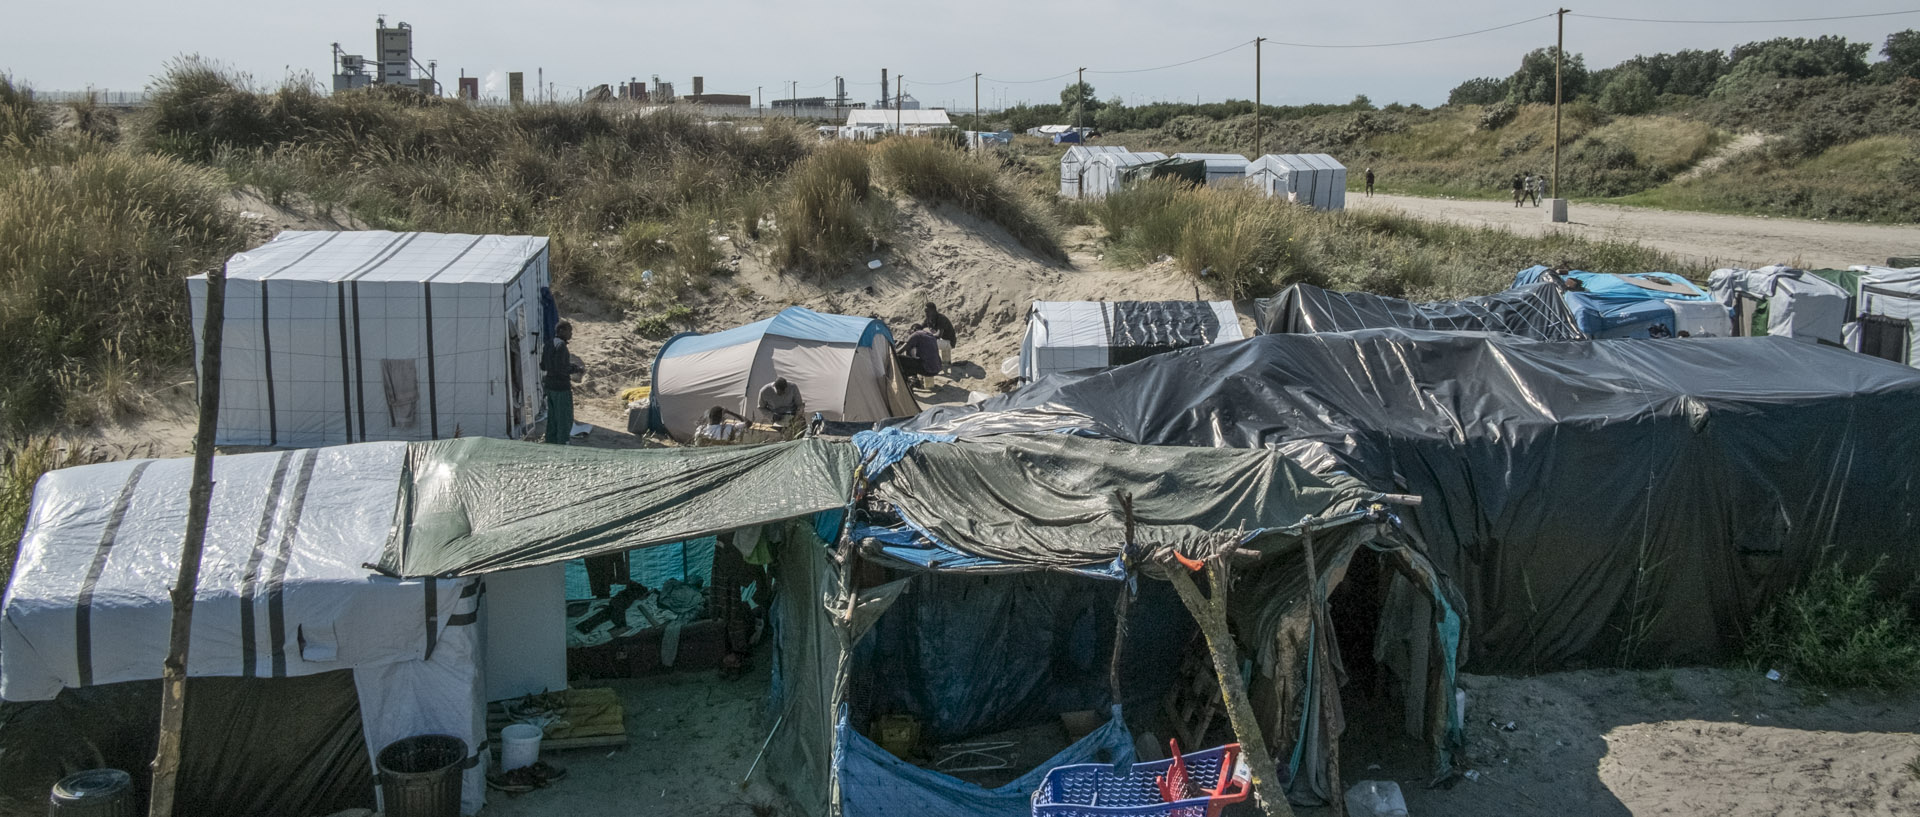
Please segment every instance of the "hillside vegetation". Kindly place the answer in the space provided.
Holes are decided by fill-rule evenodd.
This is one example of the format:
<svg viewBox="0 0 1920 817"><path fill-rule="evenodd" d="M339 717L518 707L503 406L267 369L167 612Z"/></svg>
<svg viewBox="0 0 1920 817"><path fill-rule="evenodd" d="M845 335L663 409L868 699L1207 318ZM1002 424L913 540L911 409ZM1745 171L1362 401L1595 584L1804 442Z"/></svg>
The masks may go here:
<svg viewBox="0 0 1920 817"><path fill-rule="evenodd" d="M1920 222L1920 32L1909 30L1890 35L1879 50L1880 61L1868 62L1871 44L1836 37L1786 38L1737 45L1728 51L1696 50L1636 57L1610 68L1588 71L1580 54L1567 55L1560 132L1560 193L1568 197L1697 210L1880 222ZM1190 105L1163 102L1137 106L1098 99L1092 87L1067 86L1060 105L1021 106L993 116L968 120L973 126L1019 128L1050 122L1081 122L1101 129L1101 143L1167 152L1330 153L1348 165L1355 188L1369 166L1385 192L1484 198L1504 198L1516 173L1551 174L1554 153L1552 48L1524 54L1514 75L1466 80L1439 109L1395 104L1378 107L1364 96L1344 105L1263 106L1260 144L1254 144L1253 104L1243 101ZM1731 153L1705 172L1688 173L1749 133L1761 137L1760 148Z"/></svg>

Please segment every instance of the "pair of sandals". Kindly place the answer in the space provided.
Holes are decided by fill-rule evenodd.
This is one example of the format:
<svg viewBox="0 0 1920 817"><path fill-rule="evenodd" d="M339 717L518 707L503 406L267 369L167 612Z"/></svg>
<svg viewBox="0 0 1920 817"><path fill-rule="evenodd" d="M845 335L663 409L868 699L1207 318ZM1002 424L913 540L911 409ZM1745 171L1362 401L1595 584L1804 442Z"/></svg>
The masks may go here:
<svg viewBox="0 0 1920 817"><path fill-rule="evenodd" d="M565 768L542 761L537 761L531 765L504 771L494 770L487 773L487 782L490 788L512 794L522 793L545 787L566 777L567 773Z"/></svg>

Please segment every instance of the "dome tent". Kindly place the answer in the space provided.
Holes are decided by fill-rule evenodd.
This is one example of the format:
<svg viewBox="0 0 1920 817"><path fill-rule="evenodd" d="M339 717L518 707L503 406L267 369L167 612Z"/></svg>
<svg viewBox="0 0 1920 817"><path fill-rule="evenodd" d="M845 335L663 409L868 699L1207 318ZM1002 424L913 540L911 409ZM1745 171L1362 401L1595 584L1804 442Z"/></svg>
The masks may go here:
<svg viewBox="0 0 1920 817"><path fill-rule="evenodd" d="M752 417L759 389L781 376L798 386L809 414L819 412L826 420L864 422L917 413L920 409L892 361L891 332L879 320L819 313L795 305L768 319L711 334L682 333L664 343L654 364L649 429L689 440L708 409L716 405Z"/></svg>

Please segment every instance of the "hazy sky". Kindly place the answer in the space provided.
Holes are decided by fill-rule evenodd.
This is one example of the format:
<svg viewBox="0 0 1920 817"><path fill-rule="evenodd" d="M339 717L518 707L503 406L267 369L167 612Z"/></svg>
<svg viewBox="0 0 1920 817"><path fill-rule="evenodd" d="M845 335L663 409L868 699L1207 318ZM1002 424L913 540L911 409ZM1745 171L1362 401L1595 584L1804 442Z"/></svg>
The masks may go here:
<svg viewBox="0 0 1920 817"><path fill-rule="evenodd" d="M1552 5L1498 0L1332 2L1305 9L1288 4L1229 0L1191 4L1118 0L1096 3L983 0L930 2L714 0L681 3L562 0L547 2L384 0L378 4L123 0L109 2L11 2L0 38L0 70L47 90L138 89L179 54L205 55L270 85L295 72L330 74L330 43L371 56L376 13L414 27L416 58L438 60L438 77L450 91L462 70L504 88L504 71L523 70L531 86L538 67L566 98L584 86L658 74L687 94L693 74L704 75L708 93L752 93L761 85L770 101L797 79L803 96L829 94L834 75L847 76L854 99L875 99L882 66L906 77L907 92L932 105L972 106L972 72L982 72L982 102L1053 101L1072 78L1015 84L1088 67L1087 79L1104 99L1119 95L1128 100L1252 98L1254 53L1251 47L1169 70L1134 73L1095 73L1167 65L1211 53L1252 39L1339 44L1403 41L1472 31L1553 12ZM1270 103L1343 102L1362 92L1375 100L1437 104L1463 78L1511 73L1524 51L1554 43L1551 18L1473 37L1397 48L1319 49L1265 46L1263 99ZM1690 48L1721 48L1769 37L1839 34L1879 44L1889 32L1920 26L1920 14L1843 21L1732 25L1643 24L1568 17L1566 45L1596 69L1638 54ZM1920 6L1912 0L1616 1L1572 10L1608 16L1710 19L1772 19L1882 12Z"/></svg>

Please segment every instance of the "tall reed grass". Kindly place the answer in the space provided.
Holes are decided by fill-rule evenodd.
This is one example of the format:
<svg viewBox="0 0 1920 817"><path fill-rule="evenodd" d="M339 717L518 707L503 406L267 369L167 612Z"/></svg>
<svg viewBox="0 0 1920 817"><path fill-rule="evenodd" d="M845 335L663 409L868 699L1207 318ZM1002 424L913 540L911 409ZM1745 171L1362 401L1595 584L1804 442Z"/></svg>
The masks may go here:
<svg viewBox="0 0 1920 817"><path fill-rule="evenodd" d="M1060 245L1060 229L1047 205L1029 191L1008 180L991 161L975 157L962 148L936 139L898 138L886 140L876 147L877 159L888 184L897 191L917 199L948 203L976 216L1001 226L1019 243L1045 258L1062 259L1066 256Z"/></svg>

